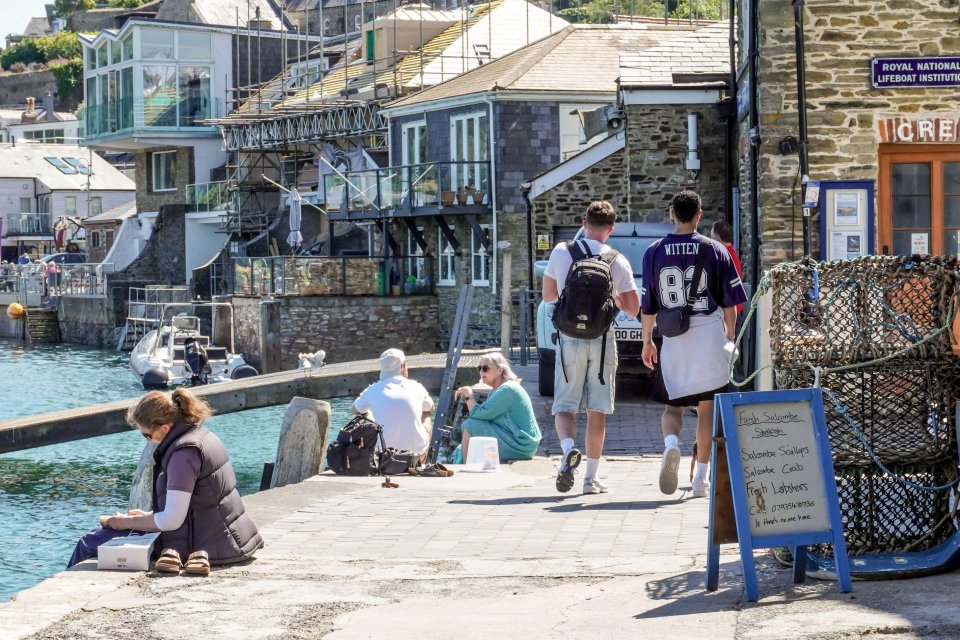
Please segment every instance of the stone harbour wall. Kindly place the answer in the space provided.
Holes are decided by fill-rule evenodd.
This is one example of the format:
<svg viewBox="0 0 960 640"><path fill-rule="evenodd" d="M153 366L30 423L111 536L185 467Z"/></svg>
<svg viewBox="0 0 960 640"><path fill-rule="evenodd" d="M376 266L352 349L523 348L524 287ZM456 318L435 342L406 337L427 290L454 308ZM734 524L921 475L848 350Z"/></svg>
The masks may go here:
<svg viewBox="0 0 960 640"><path fill-rule="evenodd" d="M960 54L960 38L957 34L958 6L957 0L851 0L841 3L820 0L805 3L805 58L810 177L821 180L878 180L879 118L947 114L957 116L956 87L877 89L871 88L871 57L954 56ZM798 154L781 155L778 144L787 135L798 137L796 56L792 4L790 0L763 0L760 4L759 28L760 198L761 269L767 269L779 263L799 258L802 253ZM741 122L741 190L749 192L747 121ZM812 253L819 255L819 218L811 219ZM749 209L741 206L741 219L745 227L749 225Z"/></svg>
<svg viewBox="0 0 960 640"><path fill-rule="evenodd" d="M438 338L438 302L436 296L387 297L319 296L279 298L282 330L280 340L282 366L285 371L298 367L298 354L325 349L327 362L333 363L378 357L386 349L396 347L410 355L436 351ZM234 297L233 301L236 327L234 344L247 360L259 368L260 298Z"/></svg>

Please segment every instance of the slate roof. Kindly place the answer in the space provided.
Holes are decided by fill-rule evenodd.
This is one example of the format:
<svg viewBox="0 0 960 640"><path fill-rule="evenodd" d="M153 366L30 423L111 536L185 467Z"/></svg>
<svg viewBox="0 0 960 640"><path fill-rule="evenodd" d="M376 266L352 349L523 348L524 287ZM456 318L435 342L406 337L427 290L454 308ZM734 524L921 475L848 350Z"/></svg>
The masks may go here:
<svg viewBox="0 0 960 640"><path fill-rule="evenodd" d="M84 225L102 223L117 222L122 221L130 217L134 216L137 212L135 201L131 201L118 206L104 212L84 219Z"/></svg>
<svg viewBox="0 0 960 640"><path fill-rule="evenodd" d="M51 32L51 28L49 22L46 17L32 17L23 32L22 36L42 36Z"/></svg>
<svg viewBox="0 0 960 640"><path fill-rule="evenodd" d="M637 53L625 53L620 56L620 85L624 88L667 88L718 87L726 86L726 80L718 80L718 75L730 76L729 50L729 22L723 21L706 27ZM700 82L696 80L697 75L704 76Z"/></svg>
<svg viewBox="0 0 960 640"><path fill-rule="evenodd" d="M67 158L89 161L91 153L88 148L71 145L41 144L18 144L14 145L0 145L0 178L17 178L36 179L51 190L74 191L87 188L88 176L80 173L65 174L44 158L48 157ZM129 190L132 197L135 192L135 183L95 153L92 156L92 170L89 176L90 191L118 191Z"/></svg>
<svg viewBox="0 0 960 640"><path fill-rule="evenodd" d="M248 19L255 19L256 9L260 8L260 19L269 21L269 29L281 29L284 24L275 4L269 0L165 0L156 16L156 20L168 20L184 22L198 22L209 25L236 26L238 18L238 8L240 26L246 27Z"/></svg>
<svg viewBox="0 0 960 640"><path fill-rule="evenodd" d="M462 75L409 97L390 103L387 108L404 107L420 103L492 91L537 92L595 92L616 93L620 68L619 59L621 51L642 50L652 47L675 35L690 33L693 29L687 26L674 26L627 24L577 24L569 25L560 31Z"/></svg>

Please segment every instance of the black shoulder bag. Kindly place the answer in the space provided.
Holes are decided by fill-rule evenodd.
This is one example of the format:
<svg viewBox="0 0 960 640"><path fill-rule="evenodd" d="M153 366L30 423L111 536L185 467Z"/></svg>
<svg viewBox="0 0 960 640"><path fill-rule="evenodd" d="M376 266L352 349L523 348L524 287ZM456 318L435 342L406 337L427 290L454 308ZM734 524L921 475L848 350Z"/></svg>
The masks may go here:
<svg viewBox="0 0 960 640"><path fill-rule="evenodd" d="M685 306L666 309L661 309L656 315L656 326L662 336L672 338L682 335L688 331L692 309L690 297L685 294ZM701 278L706 255L710 245L701 238L694 270L693 277L690 287L695 295Z"/></svg>

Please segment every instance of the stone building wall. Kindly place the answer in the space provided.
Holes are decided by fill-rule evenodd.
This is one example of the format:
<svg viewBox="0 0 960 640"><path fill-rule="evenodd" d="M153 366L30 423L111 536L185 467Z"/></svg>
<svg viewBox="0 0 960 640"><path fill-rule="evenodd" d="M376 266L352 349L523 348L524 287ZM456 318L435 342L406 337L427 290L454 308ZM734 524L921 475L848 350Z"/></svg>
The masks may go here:
<svg viewBox="0 0 960 640"><path fill-rule="evenodd" d="M810 177L821 180L877 180L878 174L879 117L957 114L956 87L930 88L875 89L871 87L871 57L953 56L960 54L960 38L956 33L958 4L956 0L851 0L842 3L821 1L805 3L805 55ZM761 0L759 7L759 78L760 144L759 148L761 269L802 257L801 218L797 154L781 155L777 145L787 135L798 137L796 60L792 3L788 0ZM740 122L740 184L743 195L749 193L747 121ZM819 218L811 219L812 253L819 255ZM750 214L746 198L741 201L742 228L749 229Z"/></svg>
<svg viewBox="0 0 960 640"><path fill-rule="evenodd" d="M136 199L138 211L157 211L164 205L174 205L187 203L186 186L193 182L194 168L194 147L171 147L158 147L135 152L135 175L139 177L136 183ZM177 150L176 165L175 191L153 192L153 183L151 158L153 153L173 150Z"/></svg>
<svg viewBox="0 0 960 640"><path fill-rule="evenodd" d="M714 220L726 218L724 186L724 127L716 105L698 105L627 105L626 148L612 154L536 198L534 216L536 234L551 234L550 247L554 245L553 231L556 226L580 226L587 206L594 200L608 200L614 205L621 220L656 223L669 221L668 206L674 195L682 189L694 189L700 193L704 204L704 217L700 229L705 232ZM701 165L702 169L695 180L684 170L687 148L687 115L697 113ZM537 259L549 258L549 250L536 251Z"/></svg>
<svg viewBox="0 0 960 640"><path fill-rule="evenodd" d="M438 319L437 297L426 295L394 297L341 296L280 297L281 337L281 358L284 371L298 367L298 353L325 349L327 362L333 363L378 357L386 348L397 347L409 355L437 351ZM259 367L259 299L234 297L233 301L236 326L235 345L248 361Z"/></svg>

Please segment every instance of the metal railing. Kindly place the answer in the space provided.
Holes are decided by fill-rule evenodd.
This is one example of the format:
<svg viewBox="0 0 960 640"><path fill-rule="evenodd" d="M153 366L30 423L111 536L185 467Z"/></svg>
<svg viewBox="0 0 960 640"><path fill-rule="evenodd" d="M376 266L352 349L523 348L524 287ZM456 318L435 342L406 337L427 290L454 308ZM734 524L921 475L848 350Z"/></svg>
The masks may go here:
<svg viewBox="0 0 960 640"><path fill-rule="evenodd" d="M450 208L453 213L457 207L474 207L471 212L490 210L490 163L486 161L470 162L439 162L346 172L342 174L329 174L325 176L325 203L327 211L348 215L353 213L410 212L419 208Z"/></svg>
<svg viewBox="0 0 960 640"><path fill-rule="evenodd" d="M18 213L8 214L7 219L8 226L5 235L9 236L16 235L41 234L47 235L52 234L52 217L50 213Z"/></svg>
<svg viewBox="0 0 960 640"><path fill-rule="evenodd" d="M206 183L188 184L186 189L187 203L191 211L202 212L225 211L229 209L233 199L233 184L228 181L219 181Z"/></svg>
<svg viewBox="0 0 960 640"><path fill-rule="evenodd" d="M298 256L233 258L233 294L247 296L272 295L276 296L357 295L425 295L434 293L432 256L395 256L390 258L359 256L327 257Z"/></svg>
<svg viewBox="0 0 960 640"><path fill-rule="evenodd" d="M34 264L23 265L8 265L4 268L0 268L0 293L14 293L18 294L37 293L43 296L102 297L107 294L107 274L115 272L114 263L89 263L58 265L51 271L48 264Z"/></svg>

